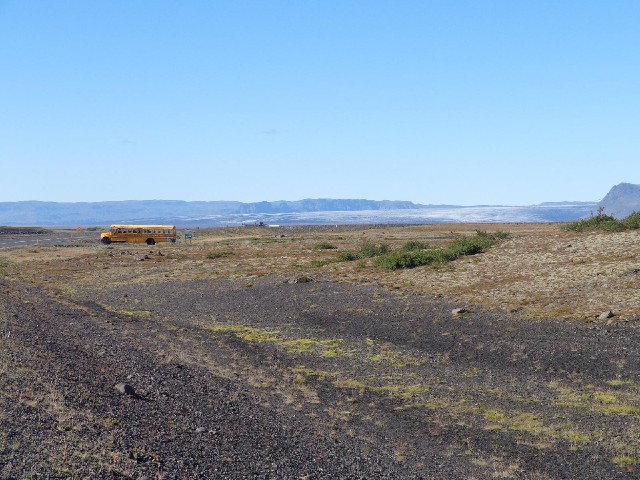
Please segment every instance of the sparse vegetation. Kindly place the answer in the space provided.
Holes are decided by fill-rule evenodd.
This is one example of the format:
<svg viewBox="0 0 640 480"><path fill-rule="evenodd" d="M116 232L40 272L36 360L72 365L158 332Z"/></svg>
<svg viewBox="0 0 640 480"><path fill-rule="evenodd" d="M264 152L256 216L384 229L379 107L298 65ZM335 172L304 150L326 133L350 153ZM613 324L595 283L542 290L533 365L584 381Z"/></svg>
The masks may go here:
<svg viewBox="0 0 640 480"><path fill-rule="evenodd" d="M425 242L420 241L416 240L410 240L403 245L402 250L403 251L407 251L407 252L419 250L424 250L429 248L429 245Z"/></svg>
<svg viewBox="0 0 640 480"><path fill-rule="evenodd" d="M407 241L401 249L393 252L389 244L364 242L357 253L353 252L341 252L334 261L345 262L370 258L376 258L375 265L381 268L392 269L412 268L425 265L446 263L462 256L480 253L494 245L498 242L509 237L509 233L503 232L490 233L483 231L476 231L475 235L471 237L462 235L456 237L450 245L446 247L430 248L427 243L416 240Z"/></svg>
<svg viewBox="0 0 640 480"><path fill-rule="evenodd" d="M356 253L350 252L342 252L337 256L335 261L340 262L347 262L357 260L360 258Z"/></svg>
<svg viewBox="0 0 640 480"><path fill-rule="evenodd" d="M340 262L346 262L381 256L389 253L391 249L389 245L382 243L377 244L369 242L363 242L360 247L358 252L342 252L337 256L335 261Z"/></svg>
<svg viewBox="0 0 640 480"><path fill-rule="evenodd" d="M623 225L628 229L640 229L640 211L638 212L634 212L622 220Z"/></svg>
<svg viewBox="0 0 640 480"><path fill-rule="evenodd" d="M434 248L430 248L417 242L408 242L402 250L383 256L377 259L376 266L390 270L402 269L434 264L440 264L452 261L462 256L474 255L482 252L499 242L509 237L509 233L501 232L490 233L483 231L477 231L475 236L459 236L449 245L445 247ZM422 246L427 248L419 248Z"/></svg>
<svg viewBox="0 0 640 480"><path fill-rule="evenodd" d="M364 242L361 246L359 251L358 258L367 258L378 257L386 254L390 252L390 248L389 245L382 243L376 244L369 242Z"/></svg>
<svg viewBox="0 0 640 480"><path fill-rule="evenodd" d="M165 256L168 259L182 261L186 260L190 257L185 253L171 253Z"/></svg>
<svg viewBox="0 0 640 480"><path fill-rule="evenodd" d="M637 461L633 458L628 456L618 456L612 458L612 462L617 465L622 467L636 465Z"/></svg>
<svg viewBox="0 0 640 480"><path fill-rule="evenodd" d="M233 255L233 253L229 251L212 251L214 252L209 252L204 256L208 259L216 259L229 257Z"/></svg>
<svg viewBox="0 0 640 480"><path fill-rule="evenodd" d="M330 357L338 355L342 352L342 339L317 340L310 338L305 338L287 339L278 331L267 330L243 325L215 325L206 328L213 333L224 333L231 334L244 341L259 344L270 344L276 347L281 348L290 353L314 353L322 357Z"/></svg>
<svg viewBox="0 0 640 480"><path fill-rule="evenodd" d="M320 242L315 244L313 248L317 250L333 250L338 248L338 247L328 242Z"/></svg>
<svg viewBox="0 0 640 480"><path fill-rule="evenodd" d="M315 259L310 262L310 266L314 268L319 268L326 265L334 262L334 260L319 260Z"/></svg>
<svg viewBox="0 0 640 480"><path fill-rule="evenodd" d="M588 218L569 223L566 227L567 230L577 232L599 231L610 232L619 232L627 230L640 228L640 212L635 212L621 220L619 220L612 216L604 213L603 209L599 208L596 215L592 215Z"/></svg>
<svg viewBox="0 0 640 480"><path fill-rule="evenodd" d="M8 260L4 259L0 259L0 277L8 276L9 275L9 271L10 263Z"/></svg>

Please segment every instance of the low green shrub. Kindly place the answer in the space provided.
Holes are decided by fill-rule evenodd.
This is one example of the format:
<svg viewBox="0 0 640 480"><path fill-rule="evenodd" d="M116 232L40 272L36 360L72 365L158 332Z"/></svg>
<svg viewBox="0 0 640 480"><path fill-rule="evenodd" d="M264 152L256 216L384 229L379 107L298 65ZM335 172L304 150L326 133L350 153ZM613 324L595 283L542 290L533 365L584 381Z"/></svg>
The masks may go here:
<svg viewBox="0 0 640 480"><path fill-rule="evenodd" d="M592 216L586 219L583 219L572 222L566 226L567 230L578 232L593 231L600 231L617 232L625 230L624 223L609 215L600 212L598 215Z"/></svg>
<svg viewBox="0 0 640 480"><path fill-rule="evenodd" d="M566 225L565 228L570 231L580 232L593 231L618 232L626 230L640 229L640 211L633 212L624 219L619 220L612 216L604 213L604 207L599 207L596 215L591 214L589 218L577 220Z"/></svg>
<svg viewBox="0 0 640 480"><path fill-rule="evenodd" d="M341 252L333 261L344 262L376 257L375 265L381 268L394 269L412 268L425 265L447 263L461 256L472 255L482 252L502 240L510 237L509 233L500 231L491 233L477 230L475 236L457 236L448 247L432 248L427 244L418 240L408 241L399 251L394 251L386 244L375 244L366 242L362 244L358 253L350 252ZM316 261L316 266L321 264Z"/></svg>
<svg viewBox="0 0 640 480"><path fill-rule="evenodd" d="M218 251L216 252L210 252L206 254L206 258L208 259L212 259L225 258L230 256L234 254L232 252L224 251Z"/></svg>
<svg viewBox="0 0 640 480"><path fill-rule="evenodd" d="M476 231L476 235L472 237L464 236L459 236L455 238L451 244L445 247L429 249L421 249L407 250L403 249L380 257L376 260L376 266L382 268L395 270L435 264L441 264L452 261L462 256L474 255L482 252L499 242L509 237L509 233L501 232L490 233L482 231Z"/></svg>
<svg viewBox="0 0 640 480"><path fill-rule="evenodd" d="M319 268L323 266L327 265L333 262L333 260L311 260L310 265L313 268Z"/></svg>
<svg viewBox="0 0 640 480"><path fill-rule="evenodd" d="M375 244L366 242L361 245L360 250L359 258L368 258L381 256L386 254L390 252L390 247L385 244Z"/></svg>
<svg viewBox="0 0 640 480"><path fill-rule="evenodd" d="M420 266L443 263L454 259L453 255L446 249L442 248L436 248L438 249L409 251L399 251L380 257L376 260L375 265L380 268L391 269L391 270L413 268Z"/></svg>
<svg viewBox="0 0 640 480"><path fill-rule="evenodd" d="M622 220L623 225L628 229L640 229L640 211L636 212L634 212Z"/></svg>
<svg viewBox="0 0 640 480"><path fill-rule="evenodd" d="M352 261L357 260L361 260L366 258L379 257L390 253L391 251L390 247L385 244L375 244L367 242L364 242L357 253L351 252L342 252L336 257L335 261L340 262Z"/></svg>
<svg viewBox="0 0 640 480"><path fill-rule="evenodd" d="M315 244L313 248L317 250L330 250L337 249L338 247L327 242L322 242Z"/></svg>
<svg viewBox="0 0 640 480"><path fill-rule="evenodd" d="M403 251L398 251L378 258L375 263L376 267L394 270L396 269L413 268L417 266L415 255L409 252Z"/></svg>
<svg viewBox="0 0 640 480"><path fill-rule="evenodd" d="M430 248L428 247L430 246L426 243L421 241L414 240L412 240L405 243L401 250L406 252L411 251L422 250Z"/></svg>
<svg viewBox="0 0 640 480"><path fill-rule="evenodd" d="M340 252L336 258L337 263L338 262L342 262L353 261L359 259L360 257L356 254L352 252Z"/></svg>

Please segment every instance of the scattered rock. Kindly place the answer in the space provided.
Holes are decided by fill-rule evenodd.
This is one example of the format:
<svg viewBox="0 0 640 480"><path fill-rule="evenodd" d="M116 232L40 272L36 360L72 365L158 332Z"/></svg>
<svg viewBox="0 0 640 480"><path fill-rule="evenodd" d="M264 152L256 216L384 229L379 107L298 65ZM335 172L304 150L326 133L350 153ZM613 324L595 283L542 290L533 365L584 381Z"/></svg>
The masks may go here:
<svg viewBox="0 0 640 480"><path fill-rule="evenodd" d="M117 383L114 388L121 394L124 395L131 395L131 396L135 395L135 390L131 385L124 383Z"/></svg>
<svg viewBox="0 0 640 480"><path fill-rule="evenodd" d="M452 316L453 315L460 315L467 312L468 311L464 308L456 308L451 311Z"/></svg>
<svg viewBox="0 0 640 480"><path fill-rule="evenodd" d="M292 283L298 284L301 283L308 283L313 281L310 277L303 275L301 276L299 276L294 279L293 279Z"/></svg>
<svg viewBox="0 0 640 480"><path fill-rule="evenodd" d="M598 316L598 320L606 320L614 316L614 313L610 310L603 312Z"/></svg>

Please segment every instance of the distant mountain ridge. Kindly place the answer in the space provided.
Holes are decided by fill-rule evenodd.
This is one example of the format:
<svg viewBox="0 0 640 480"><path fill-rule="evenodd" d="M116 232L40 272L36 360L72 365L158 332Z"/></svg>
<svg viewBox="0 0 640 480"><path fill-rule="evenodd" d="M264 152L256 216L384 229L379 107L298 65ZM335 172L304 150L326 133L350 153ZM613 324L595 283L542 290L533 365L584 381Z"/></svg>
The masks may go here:
<svg viewBox="0 0 640 480"><path fill-rule="evenodd" d="M0 202L0 225L25 226L103 226L117 223L172 224L183 226L201 225L206 226L237 225L262 221L273 223L301 224L366 223L431 223L476 221L483 222L559 222L576 220L588 215L596 206L596 202L552 202L526 207L480 205L469 207L450 205L422 205L407 201L380 201L361 199L303 199L305 200L245 203L234 201L201 201L155 200L65 203L36 201Z"/></svg>
<svg viewBox="0 0 640 480"><path fill-rule="evenodd" d="M627 183L620 183L612 188L603 199L599 202L598 206L602 208L604 213L620 219L625 217L636 211L640 211L640 185Z"/></svg>
<svg viewBox="0 0 640 480"><path fill-rule="evenodd" d="M149 221L153 219L162 218L172 219L202 217L213 215L231 215L287 213L329 211L392 210L421 208L426 207L409 201L379 201L360 199L306 199L297 201L283 201L246 203L235 201L202 201L154 200L97 202L81 202L73 203L36 201L0 202L0 224L15 225L69 225L80 224L87 225L123 222Z"/></svg>

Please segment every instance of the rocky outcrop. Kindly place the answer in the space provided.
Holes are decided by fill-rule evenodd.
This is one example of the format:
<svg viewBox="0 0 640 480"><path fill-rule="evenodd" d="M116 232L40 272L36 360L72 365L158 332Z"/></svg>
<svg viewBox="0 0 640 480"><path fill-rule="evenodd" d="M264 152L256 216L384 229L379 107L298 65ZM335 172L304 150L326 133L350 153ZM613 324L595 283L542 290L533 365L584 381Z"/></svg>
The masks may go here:
<svg viewBox="0 0 640 480"><path fill-rule="evenodd" d="M620 183L612 188L603 199L599 202L598 206L603 209L603 213L613 216L620 219L623 218L636 211L640 211L640 185L625 183Z"/></svg>

